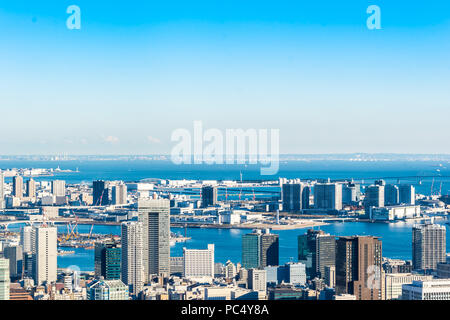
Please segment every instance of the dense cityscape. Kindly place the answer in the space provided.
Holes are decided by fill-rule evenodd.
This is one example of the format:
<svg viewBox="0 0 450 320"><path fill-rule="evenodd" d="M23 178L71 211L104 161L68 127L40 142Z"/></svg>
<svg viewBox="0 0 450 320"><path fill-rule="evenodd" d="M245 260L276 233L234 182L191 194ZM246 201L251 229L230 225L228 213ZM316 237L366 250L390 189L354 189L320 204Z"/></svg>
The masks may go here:
<svg viewBox="0 0 450 320"><path fill-rule="evenodd" d="M388 183L382 179L367 181L316 179L286 179L250 181L241 180L193 180L147 179L139 181L109 181L97 180L90 183L69 183L56 177L60 173L75 173L79 171L57 169L7 169L0 172L0 253L0 300L400 300L450 300L450 260L446 246L446 228L450 199L442 193L442 183L436 183L428 195L418 193L412 183ZM395 224L406 221L411 223L411 259L394 259L383 255L383 238L369 234L350 234L339 236L325 232L322 227L336 221L351 223ZM186 230L199 229L245 230L241 240L241 260L220 262L215 259L215 238L194 248L183 248L182 255L174 256L170 249L177 243L188 243L192 240ZM61 258L74 253L74 248L94 251L94 270L88 271L72 266L66 269L58 265ZM277 231L298 230L297 256L289 261L280 261L280 248L283 244ZM99 225L120 226L120 234L98 234L92 230ZM80 225L89 225L89 233L78 232Z"/></svg>

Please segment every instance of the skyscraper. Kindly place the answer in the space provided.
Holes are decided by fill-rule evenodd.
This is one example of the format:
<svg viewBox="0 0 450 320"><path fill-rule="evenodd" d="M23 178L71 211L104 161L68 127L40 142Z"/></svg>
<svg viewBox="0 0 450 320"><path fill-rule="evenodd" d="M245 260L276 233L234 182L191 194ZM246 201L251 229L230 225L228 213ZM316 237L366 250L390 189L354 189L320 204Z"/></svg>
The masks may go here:
<svg viewBox="0 0 450 320"><path fill-rule="evenodd" d="M34 243L32 247L33 249L34 279L36 285L41 285L45 283L49 284L57 281L57 228L53 226L40 225L33 228L32 238Z"/></svg>
<svg viewBox="0 0 450 320"><path fill-rule="evenodd" d="M352 182L343 185L342 188L342 202L345 204L350 205L355 203L360 200L360 185Z"/></svg>
<svg viewBox="0 0 450 320"><path fill-rule="evenodd" d="M23 226L20 232L20 244L22 247L23 248L23 252L32 252L32 227L30 226Z"/></svg>
<svg viewBox="0 0 450 320"><path fill-rule="evenodd" d="M5 258L0 257L0 300L9 300L10 298L10 283L9 264L9 260Z"/></svg>
<svg viewBox="0 0 450 320"><path fill-rule="evenodd" d="M95 275L97 278L102 277L106 280L116 280L121 278L121 247L116 243L96 243L95 248Z"/></svg>
<svg viewBox="0 0 450 320"><path fill-rule="evenodd" d="M303 184L299 183L294 184L282 184L282 210L286 212L297 212L303 209L302 202L303 196L302 198L303 192Z"/></svg>
<svg viewBox="0 0 450 320"><path fill-rule="evenodd" d="M435 224L431 224L426 224L420 225L418 224L413 226L412 235L412 255L413 269L418 270L432 270L437 268L437 264L446 262L446 230L445 226Z"/></svg>
<svg viewBox="0 0 450 320"><path fill-rule="evenodd" d="M109 195L108 188L106 188L106 186L105 181L99 180L95 181L93 181L93 205L96 206L104 205L108 205L109 201Z"/></svg>
<svg viewBox="0 0 450 320"><path fill-rule="evenodd" d="M143 252L144 274L144 279L147 283L151 275L163 276L166 277L170 276L170 200L166 199L140 199L138 202L138 210L139 220L142 224L143 230Z"/></svg>
<svg viewBox="0 0 450 320"><path fill-rule="evenodd" d="M242 263L244 267L248 269L253 268L263 268L267 266L275 266L279 264L279 236L276 234L272 234L266 229L264 233L260 230L256 230L251 233L242 235Z"/></svg>
<svg viewBox="0 0 450 320"><path fill-rule="evenodd" d="M10 269L9 273L11 278L16 278L14 279L20 278L22 274L23 262L23 254L22 247L17 245L13 245L15 246L9 246L5 247L3 251L4 255L5 258L9 259L9 263Z"/></svg>
<svg viewBox="0 0 450 320"><path fill-rule="evenodd" d="M325 266L335 266L335 250L336 244L335 237L320 230L315 230L309 229L306 234L298 236L298 260L306 265L307 275L312 279L316 277L324 278L325 274Z"/></svg>
<svg viewBox="0 0 450 320"><path fill-rule="evenodd" d="M325 183L321 184L316 184L314 187L314 199L315 209L339 210L343 209L342 208L342 184L334 183Z"/></svg>
<svg viewBox="0 0 450 320"><path fill-rule="evenodd" d="M213 186L203 186L202 189L202 207L214 206L217 202L217 188Z"/></svg>
<svg viewBox="0 0 450 320"><path fill-rule="evenodd" d="M23 196L23 180L22 176L14 176L13 179L13 188L12 192L13 196L14 196L18 198L22 198Z"/></svg>
<svg viewBox="0 0 450 320"><path fill-rule="evenodd" d="M144 283L143 246L143 230L141 222L123 222L121 228L121 233L122 249L121 253L122 267L121 265L122 273L122 281L129 286L129 290L130 294L136 297L142 290Z"/></svg>
<svg viewBox="0 0 450 320"><path fill-rule="evenodd" d="M412 185L403 184L398 187L399 189L399 203L402 204L411 205L415 205L415 187Z"/></svg>
<svg viewBox="0 0 450 320"><path fill-rule="evenodd" d="M336 294L350 294L355 295L358 300L381 300L382 280L381 274L382 268L382 243L377 237L367 236L353 236L351 237L339 237L336 243Z"/></svg>
<svg viewBox="0 0 450 320"><path fill-rule="evenodd" d="M386 185L385 186L385 193L384 197L385 199L385 205L386 205L390 206L399 204L399 189L396 185L388 184Z"/></svg>
<svg viewBox="0 0 450 320"><path fill-rule="evenodd" d="M183 248L184 266L184 277L192 279L208 279L212 280L214 277L214 244L208 244L208 249L189 249Z"/></svg>
<svg viewBox="0 0 450 320"><path fill-rule="evenodd" d="M127 204L127 188L126 184L122 183L118 185L112 187L112 204L117 205Z"/></svg>
<svg viewBox="0 0 450 320"><path fill-rule="evenodd" d="M365 207L384 207L385 203L384 195L385 193L385 185L371 185L366 188L364 204L365 204Z"/></svg>
<svg viewBox="0 0 450 320"><path fill-rule="evenodd" d="M26 182L26 197L31 198L35 198L36 194L36 185L35 181L31 178Z"/></svg>
<svg viewBox="0 0 450 320"><path fill-rule="evenodd" d="M52 193L55 197L65 197L66 193L66 188L65 181L63 180L53 180L51 185L51 189Z"/></svg>
<svg viewBox="0 0 450 320"><path fill-rule="evenodd" d="M0 169L0 210L4 209L5 208L4 195L4 175L2 171Z"/></svg>

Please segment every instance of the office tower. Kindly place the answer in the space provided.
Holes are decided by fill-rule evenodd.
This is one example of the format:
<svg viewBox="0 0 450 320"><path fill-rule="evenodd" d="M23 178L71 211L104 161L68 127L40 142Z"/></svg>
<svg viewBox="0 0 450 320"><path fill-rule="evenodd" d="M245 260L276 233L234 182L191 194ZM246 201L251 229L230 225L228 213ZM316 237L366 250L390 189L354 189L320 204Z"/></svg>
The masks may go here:
<svg viewBox="0 0 450 320"><path fill-rule="evenodd" d="M366 188L365 198L364 203L366 208L371 207L384 207L385 203L384 195L385 193L385 185L371 185Z"/></svg>
<svg viewBox="0 0 450 320"><path fill-rule="evenodd" d="M347 294L355 295L358 300L382 300L382 243L377 237L367 236L353 236L351 237L339 237L336 243L336 295Z"/></svg>
<svg viewBox="0 0 450 320"><path fill-rule="evenodd" d="M95 280L88 284L87 289L87 300L129 300L129 290L128 286L123 283L122 281L118 280Z"/></svg>
<svg viewBox="0 0 450 320"><path fill-rule="evenodd" d="M183 248L184 266L184 277L191 279L205 279L212 280L214 277L214 244L208 244L207 249L189 249Z"/></svg>
<svg viewBox="0 0 450 320"><path fill-rule="evenodd" d="M57 281L57 227L42 225L33 228L32 238L34 243L32 247L33 251L34 279L37 286L44 284L49 284Z"/></svg>
<svg viewBox="0 0 450 320"><path fill-rule="evenodd" d="M336 281L336 270L335 266L325 266L324 271L325 269L325 275L324 277L325 283L328 287L333 288L335 287Z"/></svg>
<svg viewBox="0 0 450 320"><path fill-rule="evenodd" d="M213 186L203 186L201 191L202 197L202 207L204 208L209 206L213 206L217 204L217 188Z"/></svg>
<svg viewBox="0 0 450 320"><path fill-rule="evenodd" d="M23 196L23 180L22 176L14 176L13 179L13 187L12 192L13 196L17 197L18 198L22 198Z"/></svg>
<svg viewBox="0 0 450 320"><path fill-rule="evenodd" d="M335 249L336 245L335 236L328 234L321 230L317 230L309 229L306 234L298 236L298 260L306 265L307 275L312 279L316 277L324 278L325 274L325 266L335 266Z"/></svg>
<svg viewBox="0 0 450 320"><path fill-rule="evenodd" d="M138 210L139 220L142 224L143 228L143 252L144 274L144 280L147 282L152 274L153 275L168 277L170 274L170 200L166 199L156 199L146 200L140 199L138 202Z"/></svg>
<svg viewBox="0 0 450 320"><path fill-rule="evenodd" d="M252 268L248 270L248 288L254 291L266 292L267 285L266 276L266 270L261 270Z"/></svg>
<svg viewBox="0 0 450 320"><path fill-rule="evenodd" d="M122 251L121 255L122 281L129 286L129 293L135 297L142 291L144 283L143 248L143 230L141 222L126 222L122 223L121 230Z"/></svg>
<svg viewBox="0 0 450 320"><path fill-rule="evenodd" d="M31 177L26 183L26 197L31 198L35 198L36 194L36 183Z"/></svg>
<svg viewBox="0 0 450 320"><path fill-rule="evenodd" d="M402 286L406 284L411 284L415 281L432 280L434 276L428 275L423 275L407 273L396 273L392 274L385 274L384 278L384 282L385 300L398 300L402 299Z"/></svg>
<svg viewBox="0 0 450 320"><path fill-rule="evenodd" d="M399 204L399 189L396 185L388 184L386 185L385 186L384 196L385 200L385 205L390 206L396 205Z"/></svg>
<svg viewBox="0 0 450 320"><path fill-rule="evenodd" d="M410 284L402 285L402 300L450 300L450 279L431 279L433 280L414 281Z"/></svg>
<svg viewBox="0 0 450 320"><path fill-rule="evenodd" d="M121 278L121 247L116 243L96 243L95 248L95 276L98 278L102 277L106 280L116 280Z"/></svg>
<svg viewBox="0 0 450 320"><path fill-rule="evenodd" d="M294 285L305 285L307 280L305 264L301 263L286 263L285 265L277 266L268 266L263 269L266 270L266 279L267 283L272 283L272 285L276 285L284 283Z"/></svg>
<svg viewBox="0 0 450 320"><path fill-rule="evenodd" d="M342 184L332 183L324 183L322 184L316 184L314 187L314 204L316 209L338 210L342 210Z"/></svg>
<svg viewBox="0 0 450 320"><path fill-rule="evenodd" d="M21 277L23 268L23 256L22 247L20 246L8 246L3 249L3 254L5 258L9 259L9 263L10 269L9 273L11 278L16 279Z"/></svg>
<svg viewBox="0 0 450 320"><path fill-rule="evenodd" d="M311 187L307 185L305 185L303 186L302 197L302 209L310 209L310 201Z"/></svg>
<svg viewBox="0 0 450 320"><path fill-rule="evenodd" d="M0 169L0 210L1 210L5 208L4 191L4 175L2 171Z"/></svg>
<svg viewBox="0 0 450 320"><path fill-rule="evenodd" d="M53 180L51 186L51 191L54 196L59 197L65 197L66 193L66 189L65 182L64 180Z"/></svg>
<svg viewBox="0 0 450 320"><path fill-rule="evenodd" d="M127 204L127 186L124 184L122 183L118 185L112 187L112 204L116 205L120 205Z"/></svg>
<svg viewBox="0 0 450 320"><path fill-rule="evenodd" d="M412 232L412 254L413 270L433 270L437 268L437 264L446 262L446 230L445 226L434 224L425 224L421 225L414 225Z"/></svg>
<svg viewBox="0 0 450 320"><path fill-rule="evenodd" d="M93 181L93 204L94 206L107 205L109 204L109 192L107 187L106 186L105 181L99 180L97 181Z"/></svg>
<svg viewBox="0 0 450 320"><path fill-rule="evenodd" d="M406 185L404 184L399 186L399 203L402 204L411 205L415 205L415 189L413 185Z"/></svg>
<svg viewBox="0 0 450 320"><path fill-rule="evenodd" d="M303 209L302 202L303 190L304 186L300 183L293 184L282 184L282 210L286 212L297 212Z"/></svg>
<svg viewBox="0 0 450 320"><path fill-rule="evenodd" d="M32 252L32 229L34 229L30 226L23 226L20 232L20 245L22 246L23 252Z"/></svg>
<svg viewBox="0 0 450 320"><path fill-rule="evenodd" d="M359 190L359 185L357 185L351 182L347 183L342 186L342 203L345 204L350 205L355 203L360 200L359 199L359 194L358 196Z"/></svg>
<svg viewBox="0 0 450 320"><path fill-rule="evenodd" d="M242 236L242 261L244 268L250 269L251 268L263 268L270 265L274 266L279 264L279 235L269 233L269 230L265 230L264 233L260 230L256 230L251 233Z"/></svg>
<svg viewBox="0 0 450 320"><path fill-rule="evenodd" d="M9 260L5 258L0 257L0 300L9 300L10 298L10 283L9 264Z"/></svg>

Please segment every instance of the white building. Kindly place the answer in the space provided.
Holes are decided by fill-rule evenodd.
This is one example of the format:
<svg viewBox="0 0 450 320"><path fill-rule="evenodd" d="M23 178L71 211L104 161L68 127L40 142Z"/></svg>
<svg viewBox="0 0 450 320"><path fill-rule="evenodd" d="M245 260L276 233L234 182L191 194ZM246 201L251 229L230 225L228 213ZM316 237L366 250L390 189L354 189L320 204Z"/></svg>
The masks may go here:
<svg viewBox="0 0 450 320"><path fill-rule="evenodd" d="M32 250L32 227L30 226L26 226L22 228L20 234L20 245L22 246L23 250L23 252L31 252Z"/></svg>
<svg viewBox="0 0 450 320"><path fill-rule="evenodd" d="M0 258L0 300L9 300L10 296L10 284L9 265L9 260L4 258Z"/></svg>
<svg viewBox="0 0 450 320"><path fill-rule="evenodd" d="M411 284L407 284L402 286L402 300L450 300L450 279L434 279L436 280L415 281Z"/></svg>
<svg viewBox="0 0 450 320"><path fill-rule="evenodd" d="M57 227L42 225L33 228L32 238L33 244L32 248L34 269L34 276L35 284L39 286L45 283L51 283L56 282L57 278Z"/></svg>
<svg viewBox="0 0 450 320"><path fill-rule="evenodd" d="M129 286L129 294L136 296L142 291L144 283L143 254L143 230L141 222L122 222L121 233L122 249L121 253L122 269L122 281Z"/></svg>
<svg viewBox="0 0 450 320"><path fill-rule="evenodd" d="M405 284L410 284L414 281L419 281L432 280L433 276L429 275L429 276L407 273L393 273L391 274L385 274L384 282L385 298L387 300L393 300L402 299L402 286Z"/></svg>
<svg viewBox="0 0 450 320"><path fill-rule="evenodd" d="M124 184L122 183L112 187L112 203L115 205L120 205L127 204L127 186Z"/></svg>
<svg viewBox="0 0 450 320"><path fill-rule="evenodd" d="M183 249L184 265L184 276L189 279L196 280L200 280L211 281L214 277L214 244L208 244L208 249Z"/></svg>
<svg viewBox="0 0 450 320"><path fill-rule="evenodd" d="M373 207L370 208L370 219L375 220L391 221L395 220L408 219L419 217L421 211L420 206L410 205L402 205L400 206L395 206L377 207L379 208Z"/></svg>
<svg viewBox="0 0 450 320"><path fill-rule="evenodd" d="M253 290L255 291L266 292L267 287L266 276L266 270L250 269L248 271L248 288Z"/></svg>

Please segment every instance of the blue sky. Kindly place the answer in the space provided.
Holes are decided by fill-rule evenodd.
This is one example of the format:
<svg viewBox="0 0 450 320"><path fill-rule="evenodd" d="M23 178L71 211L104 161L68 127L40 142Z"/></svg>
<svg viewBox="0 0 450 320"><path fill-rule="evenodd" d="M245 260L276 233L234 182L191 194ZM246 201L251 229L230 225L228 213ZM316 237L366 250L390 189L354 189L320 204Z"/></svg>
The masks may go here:
<svg viewBox="0 0 450 320"><path fill-rule="evenodd" d="M193 120L202 120L205 128L280 129L280 147L282 153L396 152L405 153L448 153L450 102L450 1L324 1L234 1L144 1L50 1L0 0L0 154L48 154L65 152L75 154L136 154L169 153L172 147L169 136L178 127L192 130ZM81 30L66 29L67 7L74 4L81 8ZM381 30L369 30L366 26L368 5L378 5L381 10Z"/></svg>

